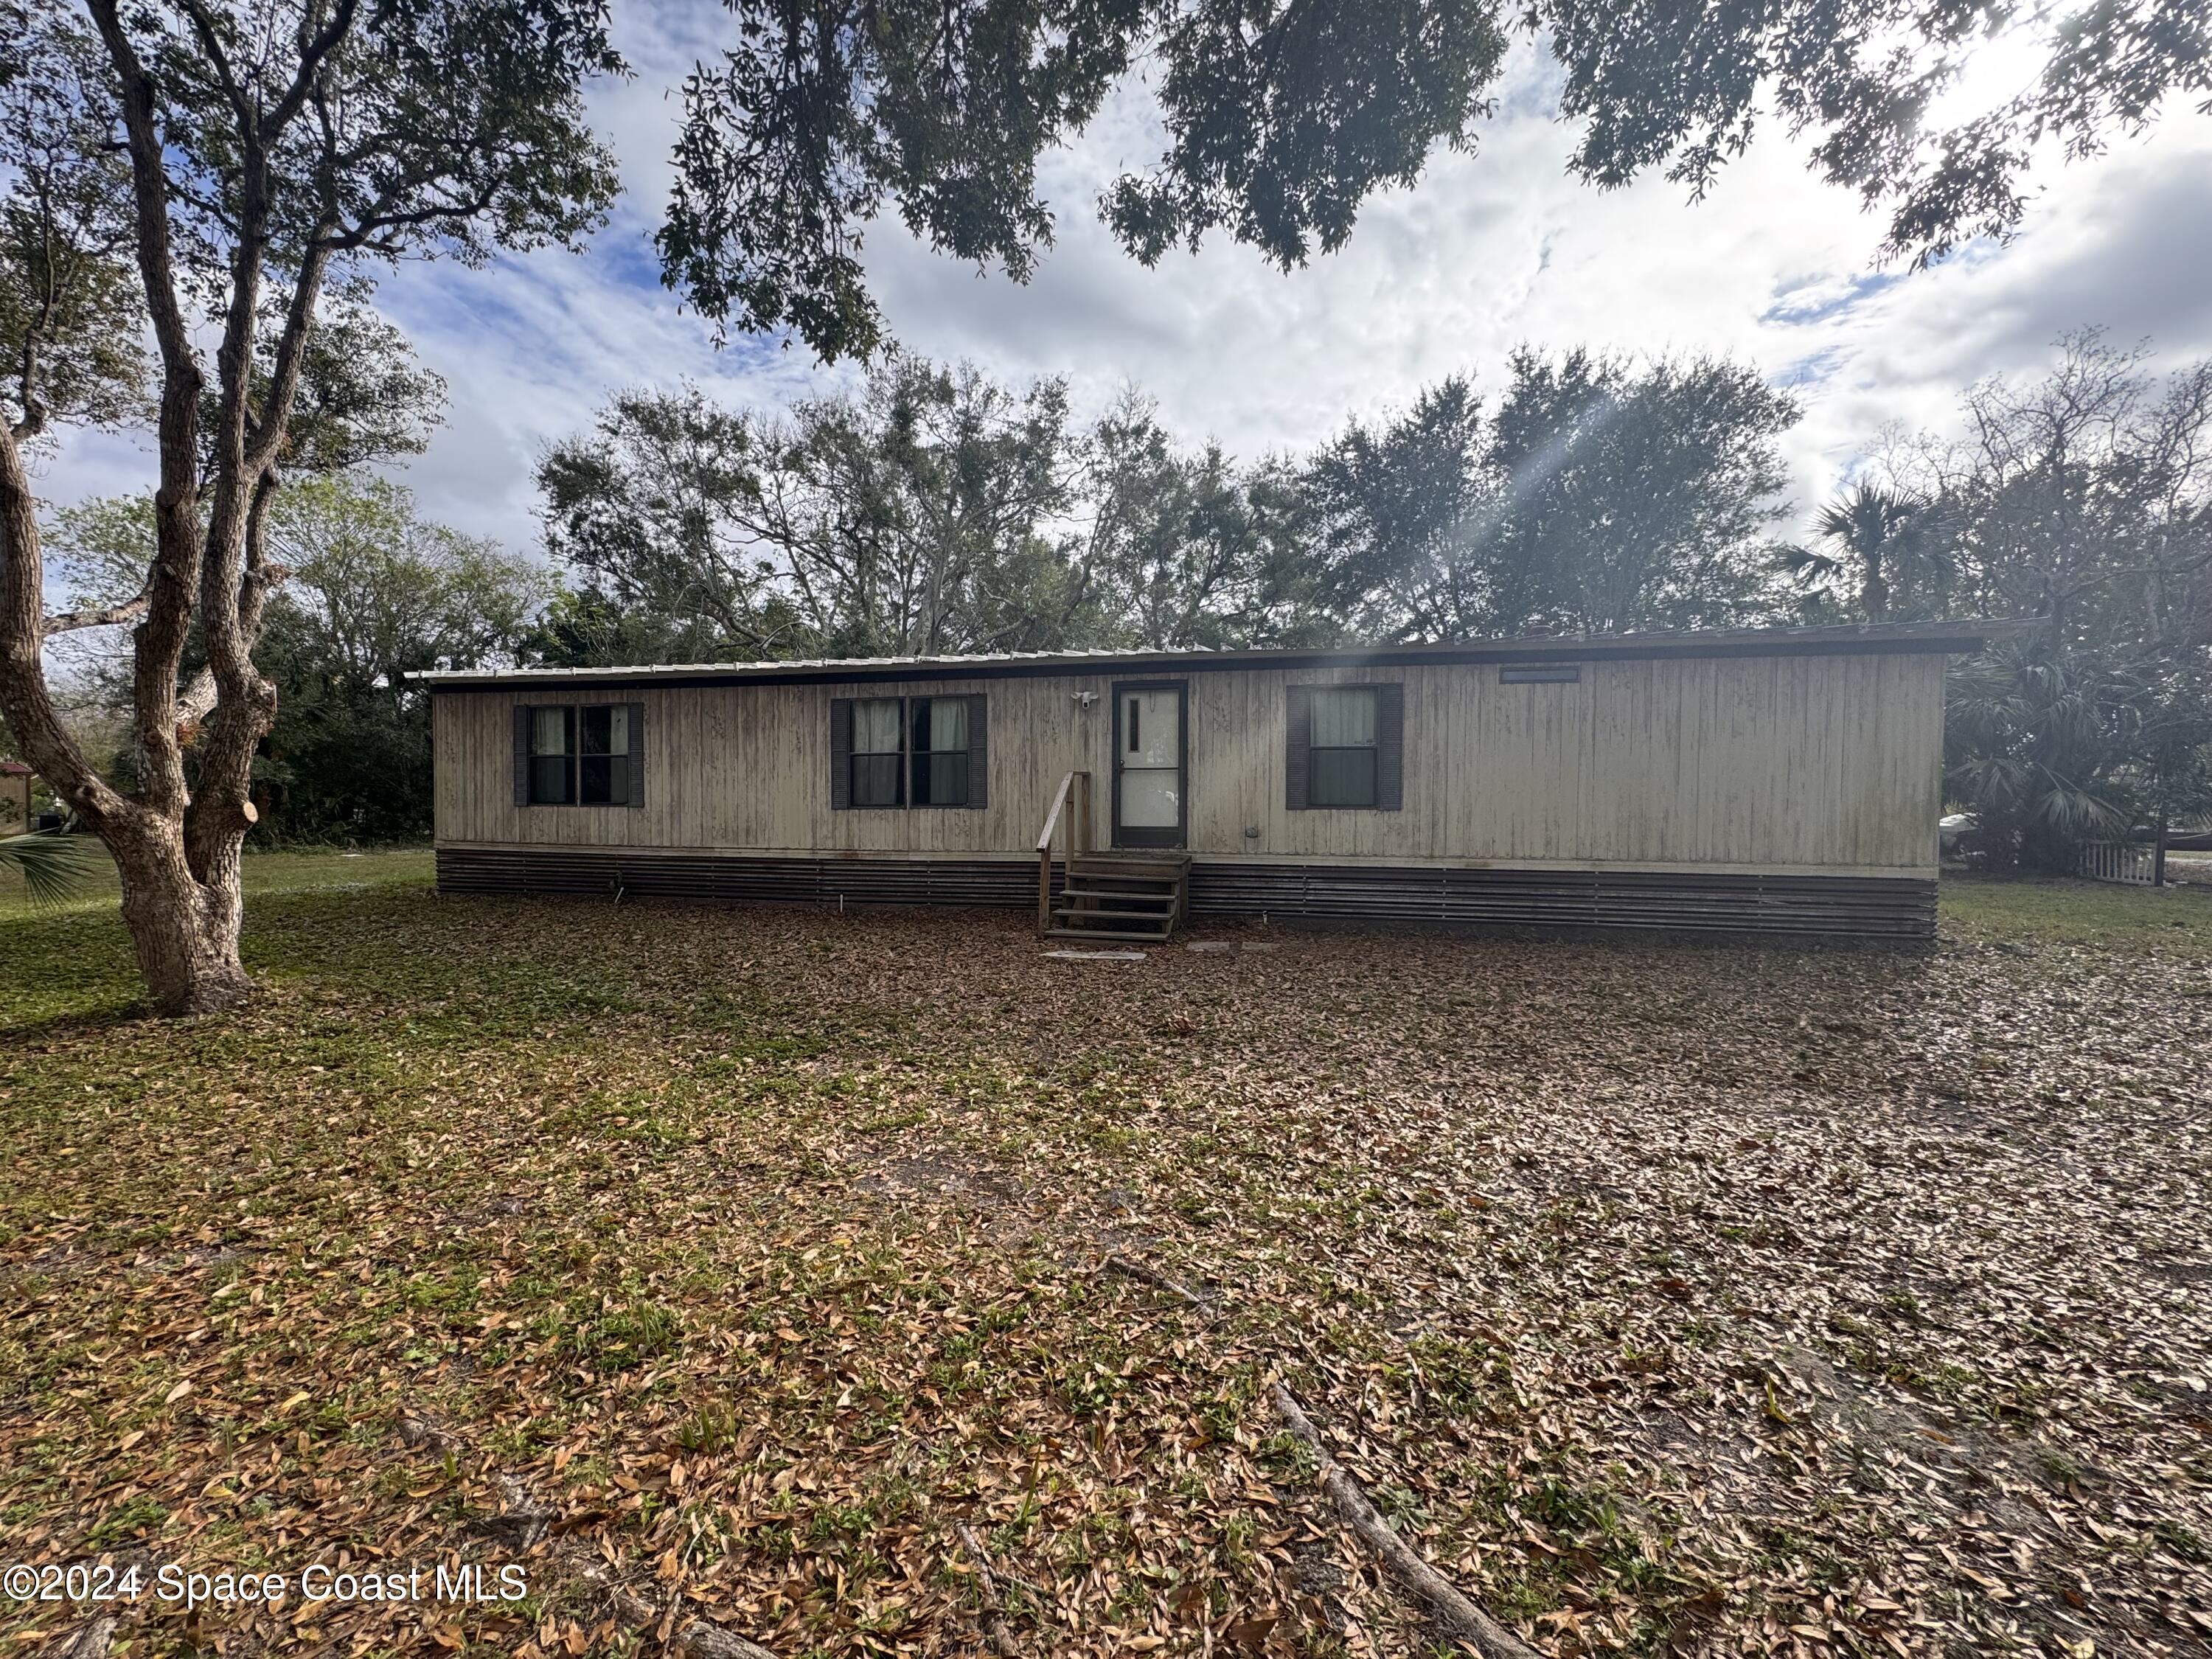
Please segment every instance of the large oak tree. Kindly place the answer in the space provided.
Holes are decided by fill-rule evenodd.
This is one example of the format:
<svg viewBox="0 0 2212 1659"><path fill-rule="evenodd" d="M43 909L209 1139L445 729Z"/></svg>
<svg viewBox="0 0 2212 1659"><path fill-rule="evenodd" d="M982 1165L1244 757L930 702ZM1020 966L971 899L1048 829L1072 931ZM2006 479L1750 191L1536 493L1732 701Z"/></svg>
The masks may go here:
<svg viewBox="0 0 2212 1659"><path fill-rule="evenodd" d="M612 161L583 122L582 83L619 70L603 4L574 0L88 0L83 17L47 3L0 10L0 161L8 173L5 319L13 404L0 441L0 708L28 761L115 855L125 919L155 1007L170 1015L222 1009L247 994L238 949L240 848L255 812L248 797L252 757L275 716L275 691L251 656L270 581L254 528L295 440L294 416L325 294L379 260L445 256L477 263L496 250L574 241L599 222L616 187ZM140 592L94 616L48 616L27 447L69 420L121 420L138 389L130 354L112 350L123 273L131 276L158 355L153 391L158 452L153 544ZM45 674L41 642L59 628L118 620L132 623L132 722L141 783L126 793L100 777L65 731ZM180 670L195 640L212 690L203 718L189 718Z"/></svg>

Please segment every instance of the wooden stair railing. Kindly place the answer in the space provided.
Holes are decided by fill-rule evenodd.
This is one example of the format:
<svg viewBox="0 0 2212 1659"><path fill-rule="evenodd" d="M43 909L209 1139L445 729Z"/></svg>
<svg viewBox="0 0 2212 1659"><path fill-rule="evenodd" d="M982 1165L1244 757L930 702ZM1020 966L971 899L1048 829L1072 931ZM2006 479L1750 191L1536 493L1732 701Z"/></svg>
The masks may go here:
<svg viewBox="0 0 2212 1659"><path fill-rule="evenodd" d="M1068 848L1066 861L1071 870L1075 860L1091 851L1091 774L1077 769L1065 775L1054 797L1036 842L1038 867L1037 928L1040 937L1049 934L1053 923L1051 880L1054 845L1065 818Z"/></svg>

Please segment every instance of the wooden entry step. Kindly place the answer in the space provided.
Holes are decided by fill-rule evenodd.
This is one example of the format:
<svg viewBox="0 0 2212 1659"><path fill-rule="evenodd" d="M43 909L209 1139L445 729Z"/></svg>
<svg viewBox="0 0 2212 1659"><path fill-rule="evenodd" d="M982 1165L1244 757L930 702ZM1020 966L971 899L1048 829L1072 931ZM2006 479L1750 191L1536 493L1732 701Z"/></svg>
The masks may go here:
<svg viewBox="0 0 2212 1659"><path fill-rule="evenodd" d="M1066 883L1053 906L1047 937L1159 943L1167 940L1188 916L1188 855L1146 852L1137 854L1103 853L1081 854L1067 860Z"/></svg>

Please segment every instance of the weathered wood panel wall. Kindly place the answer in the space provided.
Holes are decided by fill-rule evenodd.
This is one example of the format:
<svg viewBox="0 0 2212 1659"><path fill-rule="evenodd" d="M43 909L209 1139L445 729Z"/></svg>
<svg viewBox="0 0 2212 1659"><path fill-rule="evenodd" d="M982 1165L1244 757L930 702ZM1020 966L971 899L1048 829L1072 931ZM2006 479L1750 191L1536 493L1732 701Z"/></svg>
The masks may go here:
<svg viewBox="0 0 2212 1659"><path fill-rule="evenodd" d="M1616 864L1658 868L1933 874L1940 799L1942 658L1932 654L1832 655L1584 661L1578 684L1504 684L1494 663L1365 670L1238 670L1189 674L1189 848L1194 854L1285 860ZM1111 687L1145 676L1104 674L841 685L673 686L607 691L605 699L644 702L648 755L644 807L515 807L512 800L512 709L516 702L599 700L579 692L441 691L434 720L438 839L448 845L624 847L780 854L1027 854L1060 776L1085 765L1097 776L1102 839L1110 797ZM974 690L989 697L989 807L833 811L829 797L829 702L833 696L946 695ZM1285 686L1382 679L1405 683L1404 806L1401 811L1289 811L1284 804Z"/></svg>

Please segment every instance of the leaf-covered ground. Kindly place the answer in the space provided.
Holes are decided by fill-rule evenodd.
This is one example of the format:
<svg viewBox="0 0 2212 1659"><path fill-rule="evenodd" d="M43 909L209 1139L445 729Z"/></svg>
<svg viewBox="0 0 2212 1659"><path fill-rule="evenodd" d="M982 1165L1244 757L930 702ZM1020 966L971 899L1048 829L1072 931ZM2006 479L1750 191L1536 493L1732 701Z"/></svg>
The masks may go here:
<svg viewBox="0 0 2212 1659"><path fill-rule="evenodd" d="M716 909L434 896L423 855L256 860L248 957L268 990L244 1016L169 1026L140 1018L112 908L0 913L0 1560L300 1571L307 1565L521 1564L527 1600L126 1610L115 1652L660 1651L612 1620L606 1585L798 1656L984 1651L994 1598L1025 1654L1427 1652L1432 1637L1334 1522L1263 1393L1280 1374L1421 1552L1546 1651L2205 1653L2212 1628L2212 891L1952 884L1942 945L1925 953L1214 931L1244 949L1158 951L1140 963L1045 961L1019 915ZM0 1638L58 1637L88 1609L0 1601ZM1101 1264L1114 1255L1218 1298L1209 1312Z"/></svg>

